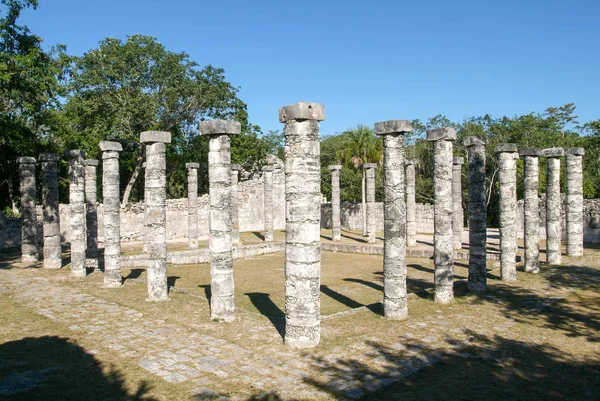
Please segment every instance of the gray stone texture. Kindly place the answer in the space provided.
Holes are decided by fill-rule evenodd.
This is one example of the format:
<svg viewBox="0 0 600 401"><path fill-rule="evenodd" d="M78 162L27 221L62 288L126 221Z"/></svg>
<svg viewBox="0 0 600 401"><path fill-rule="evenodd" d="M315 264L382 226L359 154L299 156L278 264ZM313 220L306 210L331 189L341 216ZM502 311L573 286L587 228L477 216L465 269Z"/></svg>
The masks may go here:
<svg viewBox="0 0 600 401"><path fill-rule="evenodd" d="M516 268L517 234L517 209L516 176L516 162L518 155L515 144L501 144L496 146L495 151L499 157L499 170L498 174L499 188L499 214L500 248L501 254L500 267L501 279L504 281L513 281L517 279Z"/></svg>
<svg viewBox="0 0 600 401"><path fill-rule="evenodd" d="M16 161L19 163L20 183L21 205L21 217L22 221L21 230L21 244L22 262L29 263L39 261L39 256L37 240L36 200L36 160L32 157L21 157Z"/></svg>
<svg viewBox="0 0 600 401"><path fill-rule="evenodd" d="M262 168L264 180L264 239L266 242L270 242L274 240L273 231L273 196L274 198L273 189L273 176L274 166L265 166Z"/></svg>
<svg viewBox="0 0 600 401"><path fill-rule="evenodd" d="M475 137L467 137L464 141L468 154L468 197L469 257L468 290L475 292L482 292L486 290L487 280L487 271L486 266L487 252L486 248L487 238L486 186L485 176L486 160L486 143Z"/></svg>
<svg viewBox="0 0 600 401"><path fill-rule="evenodd" d="M241 165L237 164L231 164L231 204L232 226L232 244L240 244L240 238L239 233L240 229L239 218L239 189L238 185L239 181L239 174L242 169Z"/></svg>
<svg viewBox="0 0 600 401"><path fill-rule="evenodd" d="M523 159L524 165L524 197L523 201L524 225L525 269L528 273L539 273L539 180L539 159L540 149L530 148L519 151L520 155Z"/></svg>
<svg viewBox="0 0 600 401"><path fill-rule="evenodd" d="M286 321L284 339L287 345L300 348L317 346L320 341L320 277L321 265L320 220L321 195L320 190L320 120L324 120L324 109L322 105L314 103L298 103L279 110L280 121L285 123L285 175L286 221L285 282L285 311Z"/></svg>
<svg viewBox="0 0 600 401"><path fill-rule="evenodd" d="M217 120L199 122L200 134L209 136L209 147L208 162L210 207L209 214L209 248L211 260L210 266L211 280L211 293L210 306L212 319L223 321L231 321L235 319L234 284L232 253L231 178L231 172L230 135L239 134L241 129L239 123L233 121Z"/></svg>
<svg viewBox="0 0 600 401"><path fill-rule="evenodd" d="M166 149L166 143L170 143L172 135L168 132L149 131L140 133L140 142L146 145L145 195L147 195L145 202L146 211L145 218L147 241L147 251L149 258L147 271L148 277L148 301L165 301L169 300L167 281L167 273L166 224L166 159L165 155Z"/></svg>
<svg viewBox="0 0 600 401"><path fill-rule="evenodd" d="M453 234L453 245L454 249L462 249L462 243L463 221L464 218L462 204L462 166L465 160L461 157L453 157L452 174L452 190L453 212L452 216Z"/></svg>
<svg viewBox="0 0 600 401"><path fill-rule="evenodd" d="M188 171L188 242L188 246L193 249L198 248L198 173L199 163L186 163L186 167Z"/></svg>
<svg viewBox="0 0 600 401"><path fill-rule="evenodd" d="M122 286L121 267L121 258L120 239L121 233L120 226L121 222L120 215L120 187L119 158L120 144L116 142L102 141L99 145L102 150L102 179L103 201L104 255L104 286L108 288L116 288Z"/></svg>
<svg viewBox="0 0 600 401"><path fill-rule="evenodd" d="M59 158L58 154L52 153L43 153L38 156L42 164L42 193L43 227L44 240L43 251L43 268L62 268L62 256L60 226L59 197L58 183L57 164Z"/></svg>
<svg viewBox="0 0 600 401"><path fill-rule="evenodd" d="M417 231L416 226L416 214L417 210L415 197L416 193L415 170L414 160L405 160L405 181L406 203L406 246L417 246L416 235Z"/></svg>
<svg viewBox="0 0 600 401"><path fill-rule="evenodd" d="M560 191L560 157L564 156L564 150L560 148L543 149L543 154L546 158L546 235L547 239L546 250L547 262L550 264L560 264L562 260L561 247L561 238L562 234L561 219L561 203L562 203Z"/></svg>
<svg viewBox="0 0 600 401"><path fill-rule="evenodd" d="M566 179L566 211L567 245L567 256L582 256L583 254L583 190L583 156L585 152L583 148L571 148L565 149Z"/></svg>
<svg viewBox="0 0 600 401"><path fill-rule="evenodd" d="M65 155L69 162L69 192L70 226L71 270L72 277L85 277L86 273L85 265L87 244L86 243L85 216L85 173L84 160L86 153L80 150L66 150Z"/></svg>
<svg viewBox="0 0 600 401"><path fill-rule="evenodd" d="M340 173L342 166L340 165L330 165L329 168L331 171L331 175L332 195L331 199L332 211L332 240L337 241L341 240L341 231L340 208Z"/></svg>
<svg viewBox="0 0 600 401"><path fill-rule="evenodd" d="M366 211L368 243L376 243L376 227L375 204L375 175L377 164L373 163L367 163L363 165L366 175Z"/></svg>
<svg viewBox="0 0 600 401"><path fill-rule="evenodd" d="M142 234L143 242L143 252L148 253L148 240L147 217L147 210L146 200L148 197L148 187L144 183L144 211L143 209L144 217ZM147 163L143 161L142 166L144 170L144 180L146 184L146 178L147 178L146 169Z"/></svg>
<svg viewBox="0 0 600 401"><path fill-rule="evenodd" d="M434 163L434 262L435 266L434 275L435 292L434 297L435 302L442 303L451 303L454 298L453 289L454 257L453 253L452 206L452 177L453 145L452 140L456 138L456 131L451 128L442 128L427 131L426 141L433 141Z"/></svg>
<svg viewBox="0 0 600 401"><path fill-rule="evenodd" d="M97 172L98 160L92 159L88 159L84 161L85 171L85 189L86 211L86 237L87 245L86 254L88 258L97 260L98 254L98 224L97 201Z"/></svg>

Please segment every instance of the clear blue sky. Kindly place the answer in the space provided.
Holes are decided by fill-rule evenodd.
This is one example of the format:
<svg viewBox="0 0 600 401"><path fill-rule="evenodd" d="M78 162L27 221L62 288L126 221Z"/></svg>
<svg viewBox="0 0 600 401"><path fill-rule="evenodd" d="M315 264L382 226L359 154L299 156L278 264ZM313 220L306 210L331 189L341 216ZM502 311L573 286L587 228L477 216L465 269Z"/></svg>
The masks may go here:
<svg viewBox="0 0 600 401"><path fill-rule="evenodd" d="M361 123L373 126L373 122L391 119L425 119L441 113L453 120L488 113L495 117L545 111L546 107L575 102L580 123L600 118L600 1L564 0L515 1L511 0L436 1L272 0L197 0L40 0L38 11L26 11L20 21L43 38L47 46L59 43L66 44L69 53L79 55L95 47L106 36L122 38L136 33L156 36L170 51L185 51L200 65L211 64L225 69L226 78L233 84L241 87L239 97L247 103L251 122L260 125L264 132L282 127L277 118L277 108L300 101L311 101L325 104L326 120L322 124L322 135L340 132Z"/></svg>

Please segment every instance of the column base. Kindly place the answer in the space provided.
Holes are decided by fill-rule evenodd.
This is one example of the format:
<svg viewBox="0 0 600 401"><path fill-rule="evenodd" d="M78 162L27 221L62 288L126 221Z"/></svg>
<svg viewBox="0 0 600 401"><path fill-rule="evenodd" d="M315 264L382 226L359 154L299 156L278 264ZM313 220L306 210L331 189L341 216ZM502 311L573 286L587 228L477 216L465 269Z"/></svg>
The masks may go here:
<svg viewBox="0 0 600 401"><path fill-rule="evenodd" d="M434 303L447 304L454 302L453 285L438 285L435 287L434 298Z"/></svg>
<svg viewBox="0 0 600 401"><path fill-rule="evenodd" d="M384 318L388 320L398 320L396 321L404 320L408 318L408 309L407 305L406 298L402 299L389 299L385 298L383 302L384 310Z"/></svg>
<svg viewBox="0 0 600 401"><path fill-rule="evenodd" d="M312 348L318 346L320 342L320 324L313 326L303 326L287 325L286 323L284 339L285 344L293 348Z"/></svg>

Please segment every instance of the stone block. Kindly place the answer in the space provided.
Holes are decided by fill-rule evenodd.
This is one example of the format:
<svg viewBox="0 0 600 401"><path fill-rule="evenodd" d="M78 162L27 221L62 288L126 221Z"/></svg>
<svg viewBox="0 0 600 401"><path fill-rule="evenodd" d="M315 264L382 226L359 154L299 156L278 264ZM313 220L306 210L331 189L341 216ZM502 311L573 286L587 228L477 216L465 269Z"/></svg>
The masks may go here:
<svg viewBox="0 0 600 401"><path fill-rule="evenodd" d="M263 173L264 172L272 172L276 169L272 166L268 165L264 166L262 168Z"/></svg>
<svg viewBox="0 0 600 401"><path fill-rule="evenodd" d="M186 163L186 165L185 165L187 169L198 169L199 167L199 163L191 162L193 163Z"/></svg>
<svg viewBox="0 0 600 401"><path fill-rule="evenodd" d="M563 148L547 148L542 150L542 156L548 158L558 157L562 157L566 154Z"/></svg>
<svg viewBox="0 0 600 401"><path fill-rule="evenodd" d="M324 106L321 104L310 102L299 102L295 104L283 107L279 111L279 121L283 123L294 120L314 120L321 121L325 120L325 115Z"/></svg>
<svg viewBox="0 0 600 401"><path fill-rule="evenodd" d="M542 149L538 148L524 148L519 150L519 154L521 157L528 156L532 156L537 157L542 156Z"/></svg>
<svg viewBox="0 0 600 401"><path fill-rule="evenodd" d="M76 158L85 158L87 154L85 151L81 150L65 150L64 154L65 158L69 159Z"/></svg>
<svg viewBox="0 0 600 401"><path fill-rule="evenodd" d="M384 135L397 133L401 133L412 132L412 126L411 121L407 120L388 120L390 121L377 122L374 126L374 130L376 135Z"/></svg>
<svg viewBox="0 0 600 401"><path fill-rule="evenodd" d="M171 143L171 133L163 131L145 131L140 134L140 143Z"/></svg>
<svg viewBox="0 0 600 401"><path fill-rule="evenodd" d="M460 165L464 164L464 158L462 157L453 157L453 164L456 165Z"/></svg>
<svg viewBox="0 0 600 401"><path fill-rule="evenodd" d="M518 152L518 148L516 144L514 143L502 143L497 145L494 149L494 153L514 153Z"/></svg>
<svg viewBox="0 0 600 401"><path fill-rule="evenodd" d="M122 151L122 146L119 142L111 141L102 141L98 143L101 150L102 151L115 151L119 152Z"/></svg>
<svg viewBox="0 0 600 401"><path fill-rule="evenodd" d="M59 155L55 153L41 153L39 156L39 160L43 162L44 161L50 161L57 162L59 159Z"/></svg>
<svg viewBox="0 0 600 401"><path fill-rule="evenodd" d="M330 165L329 164L328 169L332 171L335 170L341 170L342 168L342 166L340 165Z"/></svg>
<svg viewBox="0 0 600 401"><path fill-rule="evenodd" d="M477 137L471 136L464 138L463 145L466 147L482 145L485 146L486 144L487 143L483 140Z"/></svg>
<svg viewBox="0 0 600 401"><path fill-rule="evenodd" d="M566 148L565 150L564 148L565 154L577 156L584 156L585 154L585 149L583 148Z"/></svg>
<svg viewBox="0 0 600 401"><path fill-rule="evenodd" d="M426 140L431 142L441 140L452 140L456 139L456 129L449 127L440 128L430 129L426 131Z"/></svg>
<svg viewBox="0 0 600 401"><path fill-rule="evenodd" d="M367 163L363 164L363 167L364 169L377 168L377 163Z"/></svg>
<svg viewBox="0 0 600 401"><path fill-rule="evenodd" d="M19 157L17 160L18 163L21 164L25 164L36 163L36 159L33 157Z"/></svg>
<svg viewBox="0 0 600 401"><path fill-rule="evenodd" d="M201 121L199 124L199 130L201 135L220 135L224 134L231 135L237 135L241 133L241 125L239 122L231 120L208 120L206 121Z"/></svg>
<svg viewBox="0 0 600 401"><path fill-rule="evenodd" d="M93 166L95 167L99 165L99 161L95 159L87 159L86 161L85 159L83 164L86 166Z"/></svg>
<svg viewBox="0 0 600 401"><path fill-rule="evenodd" d="M231 164L230 166L231 170L235 171L239 171L243 170L242 166L239 164Z"/></svg>

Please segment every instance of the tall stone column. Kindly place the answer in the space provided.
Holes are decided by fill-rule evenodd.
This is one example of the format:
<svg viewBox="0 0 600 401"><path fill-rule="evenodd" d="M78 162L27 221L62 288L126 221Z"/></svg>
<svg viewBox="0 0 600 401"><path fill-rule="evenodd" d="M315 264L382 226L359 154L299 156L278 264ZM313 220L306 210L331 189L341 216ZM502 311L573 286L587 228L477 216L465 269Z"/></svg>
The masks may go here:
<svg viewBox="0 0 600 401"><path fill-rule="evenodd" d="M145 204L146 210L145 217L146 227L147 251L149 258L147 271L148 279L148 301L168 301L167 269L166 224L166 145L172 141L170 132L154 131L145 131L140 134L140 142L146 146L145 194L146 195Z"/></svg>
<svg viewBox="0 0 600 401"><path fill-rule="evenodd" d="M452 167L452 192L453 212L452 216L453 236L453 249L462 249L463 216L462 199L462 166L465 160L461 157L454 157Z"/></svg>
<svg viewBox="0 0 600 401"><path fill-rule="evenodd" d="M411 122L406 120L393 120L375 123L375 133L383 137L384 159L384 259L383 273L384 291L384 317L388 319L401 320L408 317L407 293L406 240L406 213L405 192L404 134L412 131Z"/></svg>
<svg viewBox="0 0 600 401"><path fill-rule="evenodd" d="M469 259L468 290L475 292L482 292L486 290L487 280L486 261L487 225L485 172L486 164L486 143L477 137L465 137L464 144L468 152L468 208L469 230Z"/></svg>
<svg viewBox="0 0 600 401"><path fill-rule="evenodd" d="M103 199L104 211L103 215L104 237L104 286L108 288L116 288L122 286L122 281L120 265L120 186L119 163L119 154L122 150L122 146L119 142L101 141L99 144L102 154L103 165L102 172Z"/></svg>
<svg viewBox="0 0 600 401"><path fill-rule="evenodd" d="M332 193L331 197L332 213L332 241L339 241L341 238L340 194L340 171L342 167L341 165L330 165L328 167L331 172L331 177Z"/></svg>
<svg viewBox="0 0 600 401"><path fill-rule="evenodd" d="M71 275L75 277L85 277L86 273L85 263L86 259L86 249L85 212L85 173L84 160L86 152L79 150L66 150L65 155L69 162L69 197L70 219L70 232L71 242L70 246L71 252Z"/></svg>
<svg viewBox="0 0 600 401"><path fill-rule="evenodd" d="M560 148L549 148L542 151L543 156L547 158L546 161L547 164L546 173L547 182L546 187L546 229L547 243L546 248L547 262L550 264L560 264L562 260L561 248L562 230L562 218L561 214L562 206L562 202L560 190L560 157L564 157L564 149Z"/></svg>
<svg viewBox="0 0 600 401"><path fill-rule="evenodd" d="M92 159L88 159L84 161L85 175L85 190L86 212L86 233L87 247L86 252L87 258L94 260L95 267L97 267L98 247L98 224L97 201L97 172L98 160Z"/></svg>
<svg viewBox="0 0 600 401"><path fill-rule="evenodd" d="M516 158L518 160L517 145L513 143L504 143L496 146L494 152L498 154L499 158L499 170L498 174L499 190L499 208L500 254L500 261L501 279L504 281L517 281L516 266L517 236L517 204L516 181Z"/></svg>
<svg viewBox="0 0 600 401"><path fill-rule="evenodd" d="M434 160L434 262L435 266L434 277L435 288L434 301L440 303L450 303L454 300L453 287L453 271L454 267L453 244L452 215L453 210L452 203L452 180L453 142L456 137L456 131L452 128L439 128L427 130L426 137L427 141L433 142Z"/></svg>
<svg viewBox="0 0 600 401"><path fill-rule="evenodd" d="M525 258L525 271L531 273L539 273L539 192L539 157L541 154L541 149L533 148L524 148L519 151L520 158L523 158L524 166L524 207L524 236Z"/></svg>
<svg viewBox="0 0 600 401"><path fill-rule="evenodd" d="M147 217L147 205L146 200L148 196L147 173L146 168L147 163L143 161L142 166L144 170L144 208L143 206L144 212L144 218L142 238L143 238L143 252L148 254L148 240Z"/></svg>
<svg viewBox="0 0 600 401"><path fill-rule="evenodd" d="M44 236L43 255L44 259L43 262L43 268L62 268L62 255L60 229L59 198L57 164L59 158L58 154L52 153L43 153L39 155L39 159L42 163L42 180L43 184L42 195L43 219L43 232Z"/></svg>
<svg viewBox="0 0 600 401"><path fill-rule="evenodd" d="M285 124L285 184L286 218L285 281L285 310L286 322L284 339L285 343L293 347L313 347L320 343L320 274L321 270L320 215L321 202L320 185L320 122L325 119L324 105L307 102L300 102L279 109L279 121Z"/></svg>
<svg viewBox="0 0 600 401"><path fill-rule="evenodd" d="M406 159L405 162L405 176L406 208L406 246L414 246L417 244L416 235L416 202L415 195L416 191L415 178L415 164L414 160Z"/></svg>
<svg viewBox="0 0 600 401"><path fill-rule="evenodd" d="M208 167L210 208L209 213L209 249L210 253L211 293L210 306L212 319L231 321L235 319L234 282L232 256L232 228L231 205L231 175L230 136L240 134L241 126L239 122L224 120L201 121L199 127L200 133L209 137Z"/></svg>
<svg viewBox="0 0 600 401"><path fill-rule="evenodd" d="M36 201L36 178L35 174L36 164L36 159L32 157L21 157L16 160L19 164L20 180L22 233L21 246L22 258L22 262L37 262L39 258L37 239Z"/></svg>
<svg viewBox="0 0 600 401"><path fill-rule="evenodd" d="M584 148L569 148L565 149L566 163L566 213L567 235L567 256L583 256L583 205L583 157L585 153Z"/></svg>
<svg viewBox="0 0 600 401"><path fill-rule="evenodd" d="M368 243L376 243L376 228L375 195L375 172L377 167L377 163L367 163L362 166L365 170L366 176L366 200L367 222L367 227Z"/></svg>
<svg viewBox="0 0 600 401"><path fill-rule="evenodd" d="M190 248L194 249L198 248L198 173L199 163L186 163L186 167L188 171L188 244Z"/></svg>
<svg viewBox="0 0 600 401"><path fill-rule="evenodd" d="M241 165L237 164L231 164L231 204L232 226L232 244L240 244L239 223L239 194L238 189L239 177L239 173L242 169Z"/></svg>
<svg viewBox="0 0 600 401"><path fill-rule="evenodd" d="M274 166L264 166L262 169L263 173L264 185L264 239L266 242L270 242L274 240L273 233L273 176Z"/></svg>

